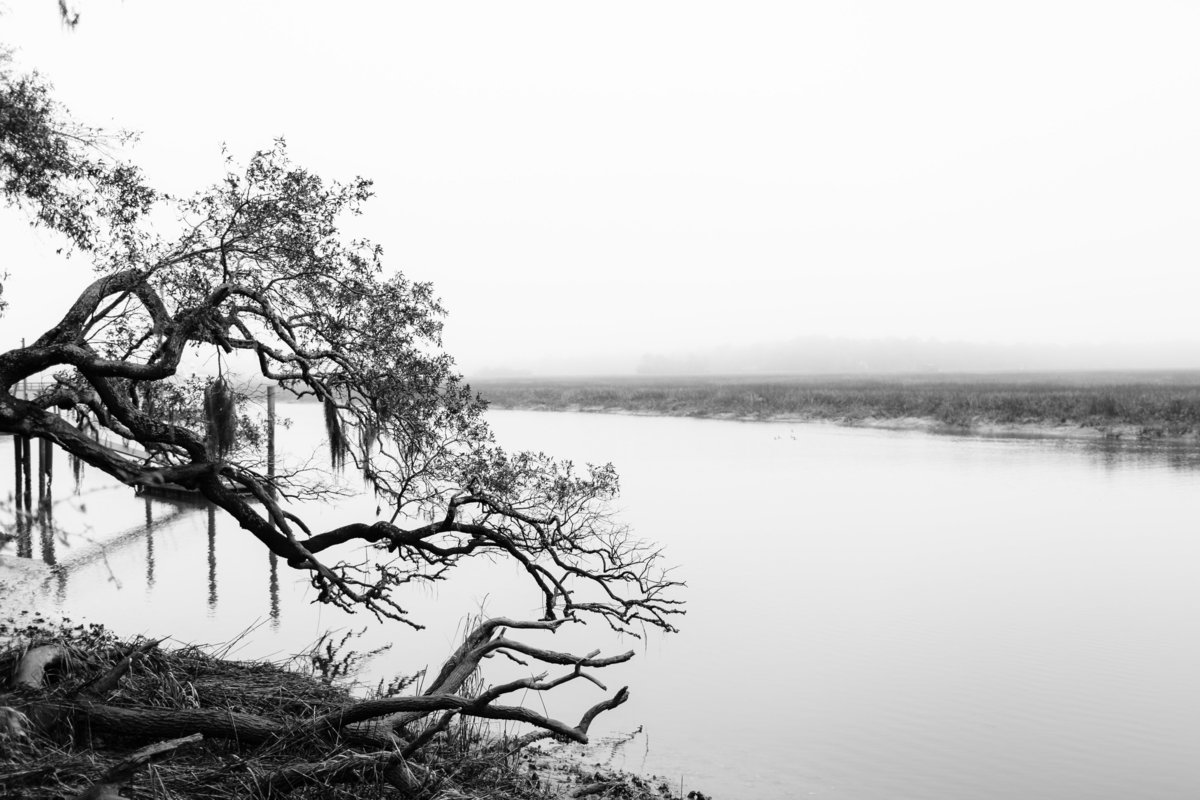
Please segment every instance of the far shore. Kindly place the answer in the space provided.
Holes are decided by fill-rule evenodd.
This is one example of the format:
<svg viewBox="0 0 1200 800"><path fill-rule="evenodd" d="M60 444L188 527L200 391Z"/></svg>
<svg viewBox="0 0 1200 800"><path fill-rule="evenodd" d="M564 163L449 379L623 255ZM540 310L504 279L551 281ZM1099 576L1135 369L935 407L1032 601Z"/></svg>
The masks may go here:
<svg viewBox="0 0 1200 800"><path fill-rule="evenodd" d="M1171 431L1162 426L1143 426L1128 424L1095 427L1077 423L1057 423L1046 421L1006 422L979 420L964 424L954 424L927 417L839 417L797 414L754 415L689 411L670 412L633 408L573 405L554 406L542 404L512 405L493 402L491 408L501 410L606 414L666 418L710 419L727 421L833 425L848 427L903 431L921 431L934 434L1022 438L1045 438L1176 443L1200 442L1200 430Z"/></svg>
<svg viewBox="0 0 1200 800"><path fill-rule="evenodd" d="M1200 372L1174 373L1118 373L1000 376L996 375L848 377L781 376L761 378L608 378L484 381L475 386L494 409L583 412L768 422L837 424L843 426L976 436L1104 440L1118 442L1190 443L1200 441Z"/></svg>

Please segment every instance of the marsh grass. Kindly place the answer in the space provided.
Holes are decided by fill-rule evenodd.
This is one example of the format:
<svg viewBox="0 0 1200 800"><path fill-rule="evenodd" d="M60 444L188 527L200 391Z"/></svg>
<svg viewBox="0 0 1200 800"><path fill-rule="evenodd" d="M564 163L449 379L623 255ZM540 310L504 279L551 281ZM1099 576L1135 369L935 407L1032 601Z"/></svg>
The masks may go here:
<svg viewBox="0 0 1200 800"><path fill-rule="evenodd" d="M853 423L868 420L924 419L949 428L968 429L982 424L1072 426L1103 431L1132 426L1141 437L1182 436L1200 432L1200 372L1174 373L1104 373L879 377L661 378L483 381L475 386L494 408L511 409L600 411L715 418L825 420Z"/></svg>

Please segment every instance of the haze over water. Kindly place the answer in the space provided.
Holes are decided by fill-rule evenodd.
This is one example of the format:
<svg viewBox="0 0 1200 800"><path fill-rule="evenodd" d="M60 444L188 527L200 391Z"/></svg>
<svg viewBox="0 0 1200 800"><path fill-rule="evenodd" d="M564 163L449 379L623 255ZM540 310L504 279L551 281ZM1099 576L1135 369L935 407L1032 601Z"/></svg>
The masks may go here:
<svg viewBox="0 0 1200 800"><path fill-rule="evenodd" d="M574 630L543 645L639 651L635 661L601 676L611 689L629 683L632 701L604 717L598 737L645 729L616 754L627 768L654 772L721 798L828 798L835 800L1065 798L1190 798L1200 792L1199 642L1191 633L1200 614L1200 539L1191 520L1200 455L1187 448L1115 448L1093 443L938 436L823 426L525 412L488 412L502 442L586 461L613 460L623 475L622 515L642 536L660 542L687 582L689 607L678 635L614 642L600 629ZM55 553L68 568L42 588L49 606L73 616L100 619L122 630L199 641L228 640L257 615L264 622L237 650L239 657L298 652L324 628L367 625L370 621L307 605L312 591L285 567L278 567L278 617L273 619L268 556L256 542L218 515L210 538L206 513L198 510L69 567L90 546L77 542ZM360 645L396 644L369 665L369 680L437 662L450 650L460 618L483 604L491 615L536 615L537 599L512 571L479 565L432 592L414 592L411 605L427 632L372 624ZM144 521L145 506L119 487L88 500L93 539ZM321 445L318 407L286 406L297 422L287 440L298 451ZM599 698L593 686L545 698L551 712L569 720ZM329 521L374 512L366 498L327 511ZM89 473L84 484L97 490L104 482ZM154 504L156 519L169 515L171 507Z"/></svg>

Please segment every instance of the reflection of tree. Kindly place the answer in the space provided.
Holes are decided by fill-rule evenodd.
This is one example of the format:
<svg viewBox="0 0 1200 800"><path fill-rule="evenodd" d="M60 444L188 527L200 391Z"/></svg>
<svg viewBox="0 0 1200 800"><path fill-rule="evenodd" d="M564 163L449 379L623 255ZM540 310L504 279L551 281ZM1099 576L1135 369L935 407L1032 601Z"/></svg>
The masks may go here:
<svg viewBox="0 0 1200 800"><path fill-rule="evenodd" d="M278 566L278 557L273 553L268 553L270 574L269 575L269 604L271 623L272 629L277 629L280 622L280 600Z"/></svg>
<svg viewBox="0 0 1200 800"><path fill-rule="evenodd" d="M148 496L144 499L145 509L145 533L147 549L146 560L146 569L147 589L153 589L155 582L154 526L152 502Z"/></svg>

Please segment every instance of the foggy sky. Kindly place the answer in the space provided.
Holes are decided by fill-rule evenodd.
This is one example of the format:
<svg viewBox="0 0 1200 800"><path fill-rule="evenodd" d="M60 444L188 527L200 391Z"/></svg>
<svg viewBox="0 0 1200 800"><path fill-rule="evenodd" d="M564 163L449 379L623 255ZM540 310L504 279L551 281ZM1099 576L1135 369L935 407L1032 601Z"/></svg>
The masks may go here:
<svg viewBox="0 0 1200 800"><path fill-rule="evenodd" d="M221 2L171 4L137 0L87 2L77 31L63 31L53 1L8 2L0 7L0 41L20 47L17 63L41 70L79 120L143 132L131 155L158 188L185 193L219 178L222 141L241 159L284 134L297 161L329 177L372 176L378 195L353 229L384 244L388 265L435 284L449 311L445 342L464 370L633 371L647 354L683 354L813 337L1116 346L1200 342L1195 303L1200 293L1200 49L1200 5L1180 2L778 2L433 3ZM0 323L0 344L12 344L66 304L48 297L48 287L82 286L90 273L85 260L56 258L57 239L6 209L0 219L10 312Z"/></svg>

